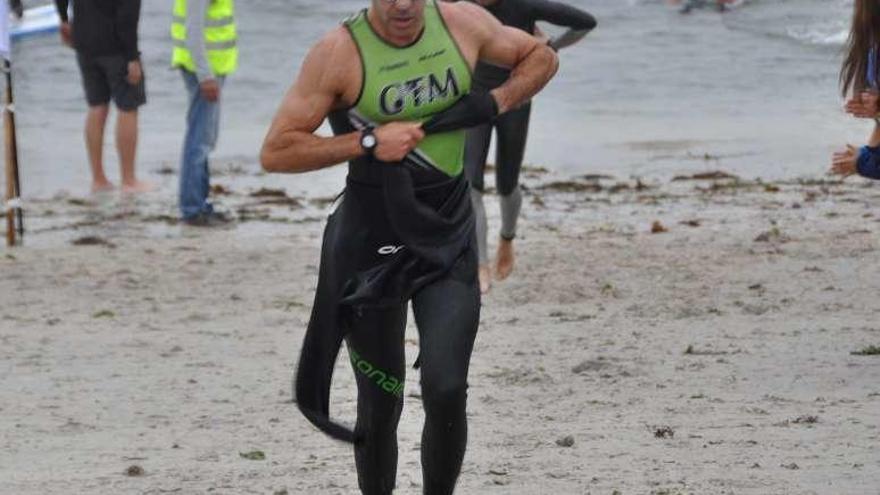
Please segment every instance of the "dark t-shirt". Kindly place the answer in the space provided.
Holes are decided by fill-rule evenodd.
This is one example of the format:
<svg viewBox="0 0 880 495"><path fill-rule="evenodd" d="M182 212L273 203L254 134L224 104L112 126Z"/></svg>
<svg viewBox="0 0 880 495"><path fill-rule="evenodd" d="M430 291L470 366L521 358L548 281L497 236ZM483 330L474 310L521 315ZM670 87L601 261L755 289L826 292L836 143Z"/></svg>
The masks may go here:
<svg viewBox="0 0 880 495"><path fill-rule="evenodd" d="M128 62L139 58L138 39L138 28L141 0L73 0L73 37L75 49L82 55L88 57L111 55L123 55ZM68 7L71 0L54 0L62 21L68 21Z"/></svg>
<svg viewBox="0 0 880 495"><path fill-rule="evenodd" d="M500 0L486 9L505 25L520 29L534 35L536 21L542 21L576 30L592 30L596 25L596 20L592 15L577 8L561 3L549 0ZM493 89L503 84L510 77L510 70L489 64L479 62L476 68L474 77L476 85L488 89Z"/></svg>

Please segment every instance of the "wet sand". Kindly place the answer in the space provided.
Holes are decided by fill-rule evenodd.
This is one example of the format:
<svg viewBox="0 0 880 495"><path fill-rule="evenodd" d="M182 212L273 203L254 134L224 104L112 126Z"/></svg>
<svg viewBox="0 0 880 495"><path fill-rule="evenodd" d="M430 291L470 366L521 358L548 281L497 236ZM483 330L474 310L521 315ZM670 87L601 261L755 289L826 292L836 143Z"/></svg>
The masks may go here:
<svg viewBox="0 0 880 495"><path fill-rule="evenodd" d="M487 295L470 375L470 442L458 494L872 494L880 474L880 363L877 318L880 269L877 259L880 186L860 179L759 183L710 174L705 179L647 182L601 177L560 178L535 168L525 174L526 198L515 274ZM178 226L162 193L129 202L97 198L55 197L29 202L32 233L25 248L0 251L0 494L357 494L351 451L310 428L291 402L291 378L315 289L320 238L329 198L294 198L279 190L216 190L220 203L240 220L227 229L201 230ZM422 418L417 371L407 376L405 413L401 422L398 494L420 494L419 441ZM355 388L343 355L336 374L333 406L336 416L353 420ZM406 346L410 365L417 354L417 333L410 327ZM498 228L497 206L489 199L490 226Z"/></svg>

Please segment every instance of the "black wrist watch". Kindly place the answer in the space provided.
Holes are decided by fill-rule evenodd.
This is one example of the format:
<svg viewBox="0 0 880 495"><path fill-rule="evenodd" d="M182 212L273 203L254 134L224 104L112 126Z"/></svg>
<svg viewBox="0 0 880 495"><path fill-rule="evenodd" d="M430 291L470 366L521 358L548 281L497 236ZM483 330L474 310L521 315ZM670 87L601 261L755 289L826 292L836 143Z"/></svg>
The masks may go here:
<svg viewBox="0 0 880 495"><path fill-rule="evenodd" d="M360 145L369 156L373 156L373 155L378 144L374 131L375 129L372 127L366 127L362 132L360 139Z"/></svg>

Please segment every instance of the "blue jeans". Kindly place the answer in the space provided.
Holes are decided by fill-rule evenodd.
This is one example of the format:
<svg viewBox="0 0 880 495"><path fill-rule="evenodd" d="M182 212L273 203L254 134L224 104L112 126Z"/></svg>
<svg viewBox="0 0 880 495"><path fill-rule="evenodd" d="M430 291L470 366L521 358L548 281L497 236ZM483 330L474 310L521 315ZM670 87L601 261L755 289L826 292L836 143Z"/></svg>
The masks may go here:
<svg viewBox="0 0 880 495"><path fill-rule="evenodd" d="M203 98L198 80L195 74L185 70L181 70L188 94L189 103L187 115L187 125L180 171L179 206L182 219L191 219L202 214L209 214L213 212L213 206L207 201L210 190L208 157L215 147L218 138L220 118L220 102L209 102ZM224 77L220 76L215 78L222 89Z"/></svg>

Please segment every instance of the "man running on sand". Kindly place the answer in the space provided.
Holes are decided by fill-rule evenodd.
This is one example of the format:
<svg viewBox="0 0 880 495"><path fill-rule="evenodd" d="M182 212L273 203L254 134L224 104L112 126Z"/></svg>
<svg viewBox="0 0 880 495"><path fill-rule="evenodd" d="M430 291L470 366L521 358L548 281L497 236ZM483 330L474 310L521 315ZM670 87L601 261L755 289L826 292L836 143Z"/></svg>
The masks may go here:
<svg viewBox="0 0 880 495"><path fill-rule="evenodd" d="M324 36L308 53L295 84L286 95L268 133L260 156L265 171L301 173L349 161L346 193L327 223L314 307L300 357L295 386L297 405L309 420L332 437L354 443L359 485L364 494L390 495L395 485L397 462L396 428L402 411L405 364L404 339L408 302L411 298L420 338L421 393L426 416L421 447L424 494L452 494L463 462L467 434L466 409L467 372L478 324L480 306L473 214L463 164L465 129L488 121L528 100L549 81L558 67L554 51L523 31L505 27L478 5L427 0L372 0L370 6ZM353 431L329 418L330 376L343 338L347 344L358 387L357 421ZM510 80L490 93L471 91L471 73L478 60L512 68ZM336 136L324 138L313 133L328 116Z"/></svg>

